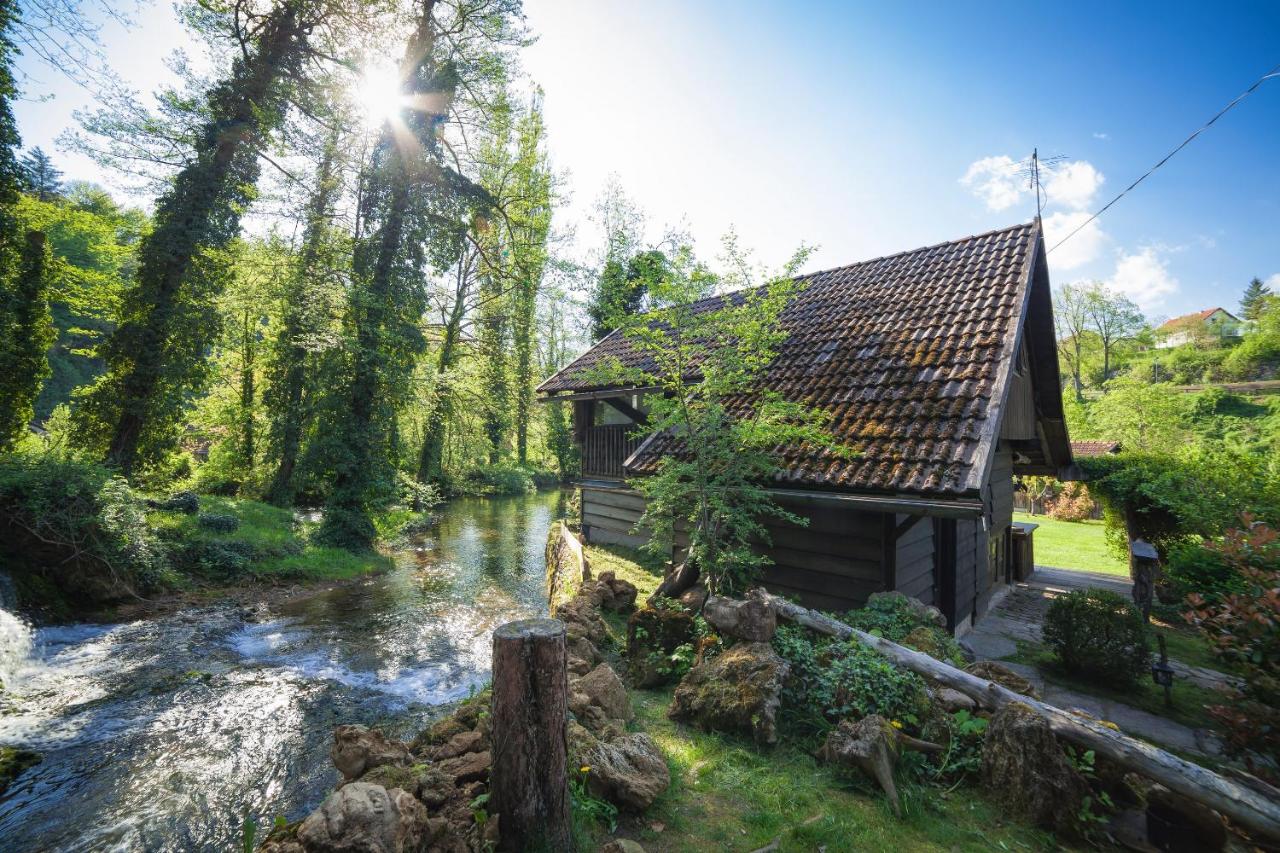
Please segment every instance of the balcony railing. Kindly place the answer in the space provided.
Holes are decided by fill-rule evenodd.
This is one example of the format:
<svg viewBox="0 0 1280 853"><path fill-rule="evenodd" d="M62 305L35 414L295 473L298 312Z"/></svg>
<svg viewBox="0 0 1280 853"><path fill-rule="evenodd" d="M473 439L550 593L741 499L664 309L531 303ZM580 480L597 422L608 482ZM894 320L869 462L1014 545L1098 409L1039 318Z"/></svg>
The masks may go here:
<svg viewBox="0 0 1280 853"><path fill-rule="evenodd" d="M623 463L635 450L643 439L643 435L629 435L636 427L632 424L614 424L588 427L585 431L581 451L582 475L615 478L623 478Z"/></svg>

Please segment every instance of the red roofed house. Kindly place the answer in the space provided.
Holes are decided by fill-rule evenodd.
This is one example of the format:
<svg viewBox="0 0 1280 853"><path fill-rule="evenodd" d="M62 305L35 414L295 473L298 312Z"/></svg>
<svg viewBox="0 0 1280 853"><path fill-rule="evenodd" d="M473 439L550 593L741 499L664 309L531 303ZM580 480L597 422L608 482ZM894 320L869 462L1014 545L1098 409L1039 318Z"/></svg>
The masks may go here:
<svg viewBox="0 0 1280 853"><path fill-rule="evenodd" d="M1209 340L1220 341L1226 338L1239 338L1243 333L1243 322L1224 309L1216 307L1170 319L1156 329L1157 337L1156 348L1171 348L1199 340Z"/></svg>
<svg viewBox="0 0 1280 853"><path fill-rule="evenodd" d="M858 454L832 453L830 448L780 447L772 490L777 500L810 521L806 528L771 523L765 586L814 607L837 611L861 606L874 591L899 590L940 608L957 634L969 628L1012 579L1013 474L1060 476L1073 464L1062 407L1048 271L1040 226L1035 222L801 277L807 284L781 314L788 336L761 380L779 393L829 413L834 435ZM670 447L670 436L643 433L645 389L594 385L591 368L609 358L636 366L640 359L616 331L538 387L543 398L574 402L574 436L581 454L582 529L588 542L639 545L645 540L635 528L644 501L624 480L648 472Z"/></svg>

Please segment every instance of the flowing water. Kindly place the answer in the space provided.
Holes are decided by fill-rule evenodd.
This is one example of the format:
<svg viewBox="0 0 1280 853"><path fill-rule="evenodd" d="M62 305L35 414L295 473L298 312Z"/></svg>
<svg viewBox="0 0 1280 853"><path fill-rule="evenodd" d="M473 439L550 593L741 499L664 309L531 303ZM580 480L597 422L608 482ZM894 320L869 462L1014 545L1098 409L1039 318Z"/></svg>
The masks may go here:
<svg viewBox="0 0 1280 853"><path fill-rule="evenodd" d="M441 508L439 524L425 537L397 551L395 569L369 580L268 609L208 608L125 624L79 624L31 629L7 609L0 609L0 743L41 751L44 761L23 774L0 799L0 848L7 850L227 850L238 847L245 808L266 829L276 814L294 820L316 806L338 780L327 756L333 727L346 722L375 724L406 738L488 679L491 630L503 622L545 613L543 545L561 495L545 493L528 497L456 500Z"/></svg>

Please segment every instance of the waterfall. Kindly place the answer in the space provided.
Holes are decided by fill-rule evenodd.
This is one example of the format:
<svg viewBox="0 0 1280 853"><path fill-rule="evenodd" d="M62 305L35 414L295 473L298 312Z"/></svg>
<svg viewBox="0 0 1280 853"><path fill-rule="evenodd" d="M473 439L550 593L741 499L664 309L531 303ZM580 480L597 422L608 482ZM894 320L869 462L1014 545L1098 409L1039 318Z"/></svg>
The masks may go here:
<svg viewBox="0 0 1280 853"><path fill-rule="evenodd" d="M0 570L0 689L8 688L14 681L17 674L29 659L33 648L32 631L30 625L16 613L16 597L12 577L6 572Z"/></svg>

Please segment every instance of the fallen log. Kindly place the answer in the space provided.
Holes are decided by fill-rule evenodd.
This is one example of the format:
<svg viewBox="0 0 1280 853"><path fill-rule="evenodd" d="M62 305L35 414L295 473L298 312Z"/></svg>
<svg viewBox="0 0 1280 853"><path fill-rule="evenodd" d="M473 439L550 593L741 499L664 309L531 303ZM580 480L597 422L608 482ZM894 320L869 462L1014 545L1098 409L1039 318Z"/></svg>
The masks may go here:
<svg viewBox="0 0 1280 853"><path fill-rule="evenodd" d="M973 698L979 705L994 709L1020 701L1045 718L1056 736L1111 760L1223 814L1243 829L1272 840L1280 840L1280 802L1266 796L1261 790L1223 776L1093 720L1065 711L948 665L929 656L865 632L829 617L758 589L751 592L774 607L778 617L826 635L845 639L854 638L879 652L894 663Z"/></svg>

